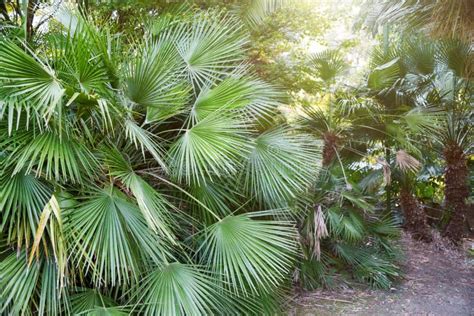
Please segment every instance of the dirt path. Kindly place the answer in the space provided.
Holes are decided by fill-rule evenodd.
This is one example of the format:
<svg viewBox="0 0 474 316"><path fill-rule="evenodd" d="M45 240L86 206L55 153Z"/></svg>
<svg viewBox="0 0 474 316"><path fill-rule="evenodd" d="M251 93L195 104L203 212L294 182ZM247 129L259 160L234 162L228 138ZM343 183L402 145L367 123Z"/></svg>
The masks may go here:
<svg viewBox="0 0 474 316"><path fill-rule="evenodd" d="M406 253L405 277L401 282L389 291L353 290L349 289L334 291L320 291L304 294L297 299L296 306L291 312L292 315L408 315L432 315L467 316L474 315L474 271L472 259L470 261L458 251L449 248L439 241L428 245L421 242L414 241L408 236L404 236L401 241Z"/></svg>

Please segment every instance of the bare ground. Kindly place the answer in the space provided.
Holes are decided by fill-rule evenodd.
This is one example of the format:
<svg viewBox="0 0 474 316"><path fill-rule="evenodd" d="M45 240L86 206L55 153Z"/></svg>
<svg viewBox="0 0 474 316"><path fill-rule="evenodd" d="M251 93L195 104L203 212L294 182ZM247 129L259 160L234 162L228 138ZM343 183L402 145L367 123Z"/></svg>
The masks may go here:
<svg viewBox="0 0 474 316"><path fill-rule="evenodd" d="M465 316L474 315L474 265L473 260L466 257L466 252L454 248L438 237L430 244L412 240L408 235L403 235L401 242L406 254L406 262L403 268L405 274L403 280L388 291L360 289L343 289L332 291L318 291L302 294L296 300L294 308L290 311L290 315L411 315L434 315Z"/></svg>

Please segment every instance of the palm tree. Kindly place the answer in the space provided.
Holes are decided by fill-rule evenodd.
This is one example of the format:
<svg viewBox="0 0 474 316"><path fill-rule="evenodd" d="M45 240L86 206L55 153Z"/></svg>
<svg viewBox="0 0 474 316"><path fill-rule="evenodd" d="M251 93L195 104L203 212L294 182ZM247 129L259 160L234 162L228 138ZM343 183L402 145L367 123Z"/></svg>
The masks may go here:
<svg viewBox="0 0 474 316"><path fill-rule="evenodd" d="M310 66L318 77L323 81L324 90L323 91L322 104L327 99L327 108L317 107L310 107L303 109L304 115L301 119L301 124L307 129L320 135L318 136L323 139L323 158L322 165L327 168L336 156L337 147L345 128L343 113L338 112L333 103L336 101L333 96L337 77L341 76L346 69L347 65L341 53L337 50L325 50L310 57Z"/></svg>
<svg viewBox="0 0 474 316"><path fill-rule="evenodd" d="M400 173L399 177L400 179L400 205L404 213L405 219L405 226L407 230L411 232L414 238L428 242L432 241L432 236L427 221L427 216L416 197L413 195L414 179L413 175L419 170L420 162L403 150L399 150L396 154L395 163Z"/></svg>
<svg viewBox="0 0 474 316"><path fill-rule="evenodd" d="M413 176L418 167L417 160L406 152L414 152L417 156L421 156L419 143L409 131L427 126L425 118L431 117L428 113L422 113L416 108L416 104L405 83L410 78L412 68L424 66L428 69L430 65L416 63L415 56L419 52L418 47L404 43L394 45L385 40L382 45L374 49L371 59L371 67L366 86L358 89L359 99L366 99L364 108L365 112L351 117L351 129L356 138L360 139L376 147L381 147L382 155L377 159L382 167L382 172L376 171L368 175L363 182L366 188L378 178L384 178L386 199L386 213L391 213L393 204L392 200L398 193L405 220L405 228L413 233L413 237L431 241L431 235L427 222L427 217L414 196L414 181Z"/></svg>
<svg viewBox="0 0 474 316"><path fill-rule="evenodd" d="M238 19L214 10L188 13L182 18L157 17L145 32L145 36L127 41L104 26L100 27L81 17L63 12L58 20L64 25L46 34L36 48L7 38L0 38L0 250L0 312L8 314L61 314L92 313L165 315L259 313L275 311L282 286L288 279L297 251L294 226L287 209L310 184L319 161L317 146L290 127L268 124L278 111L278 93L274 88L251 75L243 64L247 37Z"/></svg>
<svg viewBox="0 0 474 316"><path fill-rule="evenodd" d="M313 134L322 140L323 146L322 168L314 186L306 198L314 203L313 207L304 205L299 226L301 246L304 255L298 266L295 278L299 285L308 289L324 286L329 287L333 286L334 272L350 272L351 276L357 280L367 283L374 287L388 288L399 273L397 266L393 263L396 250L390 239L396 238L399 232L397 222L391 217L382 215L374 209L375 200L374 196L363 191L359 184L351 179L350 163L361 159L366 153L359 150L360 144L356 138L366 131L356 126L358 118L369 115L367 100L353 95L352 91L348 92L338 88L337 80L347 68L342 54L337 50L327 50L310 57L310 65L314 72L323 82L324 89L319 104L312 104L302 110L298 123L304 131Z"/></svg>
<svg viewBox="0 0 474 316"><path fill-rule="evenodd" d="M445 232L453 241L459 242L466 232L466 222L470 207L467 201L469 194L469 174L467 153L471 150L473 136L471 119L472 111L472 50L469 45L457 40L447 40L429 43L425 41L424 47L430 46L432 55L431 62L432 66L430 72L413 71L409 83L418 106L427 109L434 108L441 111L442 115L438 115L431 123L432 127L425 131L434 141L431 149L437 150L444 156L446 165L444 178L445 184L445 204L452 216Z"/></svg>

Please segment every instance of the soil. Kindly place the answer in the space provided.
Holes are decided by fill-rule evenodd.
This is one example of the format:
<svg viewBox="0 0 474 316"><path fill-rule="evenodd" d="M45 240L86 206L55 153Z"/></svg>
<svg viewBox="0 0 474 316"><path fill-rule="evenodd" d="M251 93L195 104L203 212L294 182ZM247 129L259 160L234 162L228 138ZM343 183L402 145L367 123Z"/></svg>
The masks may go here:
<svg viewBox="0 0 474 316"><path fill-rule="evenodd" d="M302 315L424 315L446 315L453 316L474 315L474 259L467 257L467 249L455 248L439 237L429 244L414 240L409 236L405 234L400 241L405 251L406 261L403 268L405 274L402 280L391 289L385 291L379 290L355 289L323 290L305 293L296 298L295 304L289 314L297 316ZM468 246L472 248L472 240Z"/></svg>

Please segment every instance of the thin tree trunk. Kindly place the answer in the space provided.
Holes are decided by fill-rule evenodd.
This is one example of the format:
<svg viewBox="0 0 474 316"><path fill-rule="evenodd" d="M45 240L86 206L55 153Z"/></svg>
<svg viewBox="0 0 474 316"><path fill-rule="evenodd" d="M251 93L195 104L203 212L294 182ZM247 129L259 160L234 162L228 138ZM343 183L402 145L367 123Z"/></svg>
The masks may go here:
<svg viewBox="0 0 474 316"><path fill-rule="evenodd" d="M446 208L452 212L452 216L444 234L455 242L459 242L465 233L466 220L469 207L466 202L466 201L469 196L469 173L467 165L467 159L461 147L455 143L451 143L446 146L444 150L444 156L446 161L445 180L445 198Z"/></svg>
<svg viewBox="0 0 474 316"><path fill-rule="evenodd" d="M33 38L34 32L33 24L34 18L36 11L38 8L38 1L40 0L30 0L28 2L26 18L26 37L27 41L29 41Z"/></svg>
<svg viewBox="0 0 474 316"><path fill-rule="evenodd" d="M405 218L405 226L407 230L411 232L414 238L422 240L428 242L432 241L432 236L429 227L427 223L427 217L424 211L420 206L418 202L411 192L407 186L402 186L400 190L400 200L401 206L403 210Z"/></svg>

